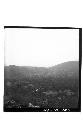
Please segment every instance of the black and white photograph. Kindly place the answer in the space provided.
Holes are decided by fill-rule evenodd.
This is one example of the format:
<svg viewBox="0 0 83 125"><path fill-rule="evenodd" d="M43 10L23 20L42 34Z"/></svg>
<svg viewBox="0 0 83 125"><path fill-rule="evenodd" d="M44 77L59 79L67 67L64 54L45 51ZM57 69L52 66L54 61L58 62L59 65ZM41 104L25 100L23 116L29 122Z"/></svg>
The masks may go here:
<svg viewBox="0 0 83 125"><path fill-rule="evenodd" d="M42 27L20 26L4 26L5 37L4 38L5 43L4 48L4 94L3 99L4 97L3 110L5 112L80 112L81 110L81 50L82 30L81 28L63 27Z"/></svg>
<svg viewBox="0 0 83 125"><path fill-rule="evenodd" d="M82 49L83 45L82 43L83 13L83 0L1 0L0 3L0 124L3 125L64 125L83 125L83 76L83 70L82 59L83 53Z"/></svg>

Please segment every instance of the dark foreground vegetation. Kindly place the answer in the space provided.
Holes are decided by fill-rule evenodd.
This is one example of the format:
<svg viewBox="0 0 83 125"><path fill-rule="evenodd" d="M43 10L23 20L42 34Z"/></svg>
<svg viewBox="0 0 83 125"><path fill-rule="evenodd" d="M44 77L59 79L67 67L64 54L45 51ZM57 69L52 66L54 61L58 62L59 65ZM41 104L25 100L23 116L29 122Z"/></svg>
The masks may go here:
<svg viewBox="0 0 83 125"><path fill-rule="evenodd" d="M11 66L6 66L5 69L4 91L4 110L5 112L8 108L11 112L13 108L13 112L15 110L21 111L21 109L27 109L31 110L32 112L32 109L41 109L39 108L46 109L52 108L55 109L77 109L79 106L79 66L78 62L67 62L54 67L48 68L27 67ZM27 111L29 110L25 110Z"/></svg>

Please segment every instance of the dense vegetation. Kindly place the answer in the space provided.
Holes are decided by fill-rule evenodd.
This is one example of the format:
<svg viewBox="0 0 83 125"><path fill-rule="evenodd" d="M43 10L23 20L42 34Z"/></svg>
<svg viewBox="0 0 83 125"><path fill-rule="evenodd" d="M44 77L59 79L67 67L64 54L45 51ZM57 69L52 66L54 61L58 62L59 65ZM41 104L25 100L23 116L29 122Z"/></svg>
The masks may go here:
<svg viewBox="0 0 83 125"><path fill-rule="evenodd" d="M68 62L52 67L48 68L40 67L41 68L35 67L29 67L9 66L5 66L4 71L5 69L4 91L4 108L27 108L31 107L44 108L78 108L79 92L79 63L75 61L73 62Z"/></svg>

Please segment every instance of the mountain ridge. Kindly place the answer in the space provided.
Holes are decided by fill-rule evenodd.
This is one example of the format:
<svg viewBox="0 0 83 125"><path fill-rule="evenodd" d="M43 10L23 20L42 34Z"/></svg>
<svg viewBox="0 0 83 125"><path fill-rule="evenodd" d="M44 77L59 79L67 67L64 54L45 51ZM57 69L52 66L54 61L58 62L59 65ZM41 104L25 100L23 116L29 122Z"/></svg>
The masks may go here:
<svg viewBox="0 0 83 125"><path fill-rule="evenodd" d="M4 67L4 71L5 77L8 76L12 76L10 75L16 76L14 75L19 75L20 78L20 75L27 76L25 77L29 76L30 76L30 77L35 75L36 76L45 76L43 75L48 76L57 75L58 73L58 75L64 72L70 72L70 73L74 71L72 70L77 70L78 73L79 67L79 62L77 61L68 61L70 62L66 62L53 66L48 68L44 67L33 67L29 66L31 67L27 66L6 66ZM75 72L76 74L76 71Z"/></svg>

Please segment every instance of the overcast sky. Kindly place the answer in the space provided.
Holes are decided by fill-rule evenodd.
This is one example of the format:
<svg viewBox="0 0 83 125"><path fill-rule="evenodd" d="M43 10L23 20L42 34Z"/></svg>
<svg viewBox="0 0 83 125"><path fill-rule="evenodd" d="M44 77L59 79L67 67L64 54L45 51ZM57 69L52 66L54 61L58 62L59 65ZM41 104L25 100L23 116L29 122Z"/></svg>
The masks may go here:
<svg viewBox="0 0 83 125"><path fill-rule="evenodd" d="M53 66L64 62L71 61L75 61L79 59L79 30L77 29L28 29L30 28L24 29L18 29L14 28L8 29L9 28L5 29L5 65L12 65L33 66L44 67Z"/></svg>

